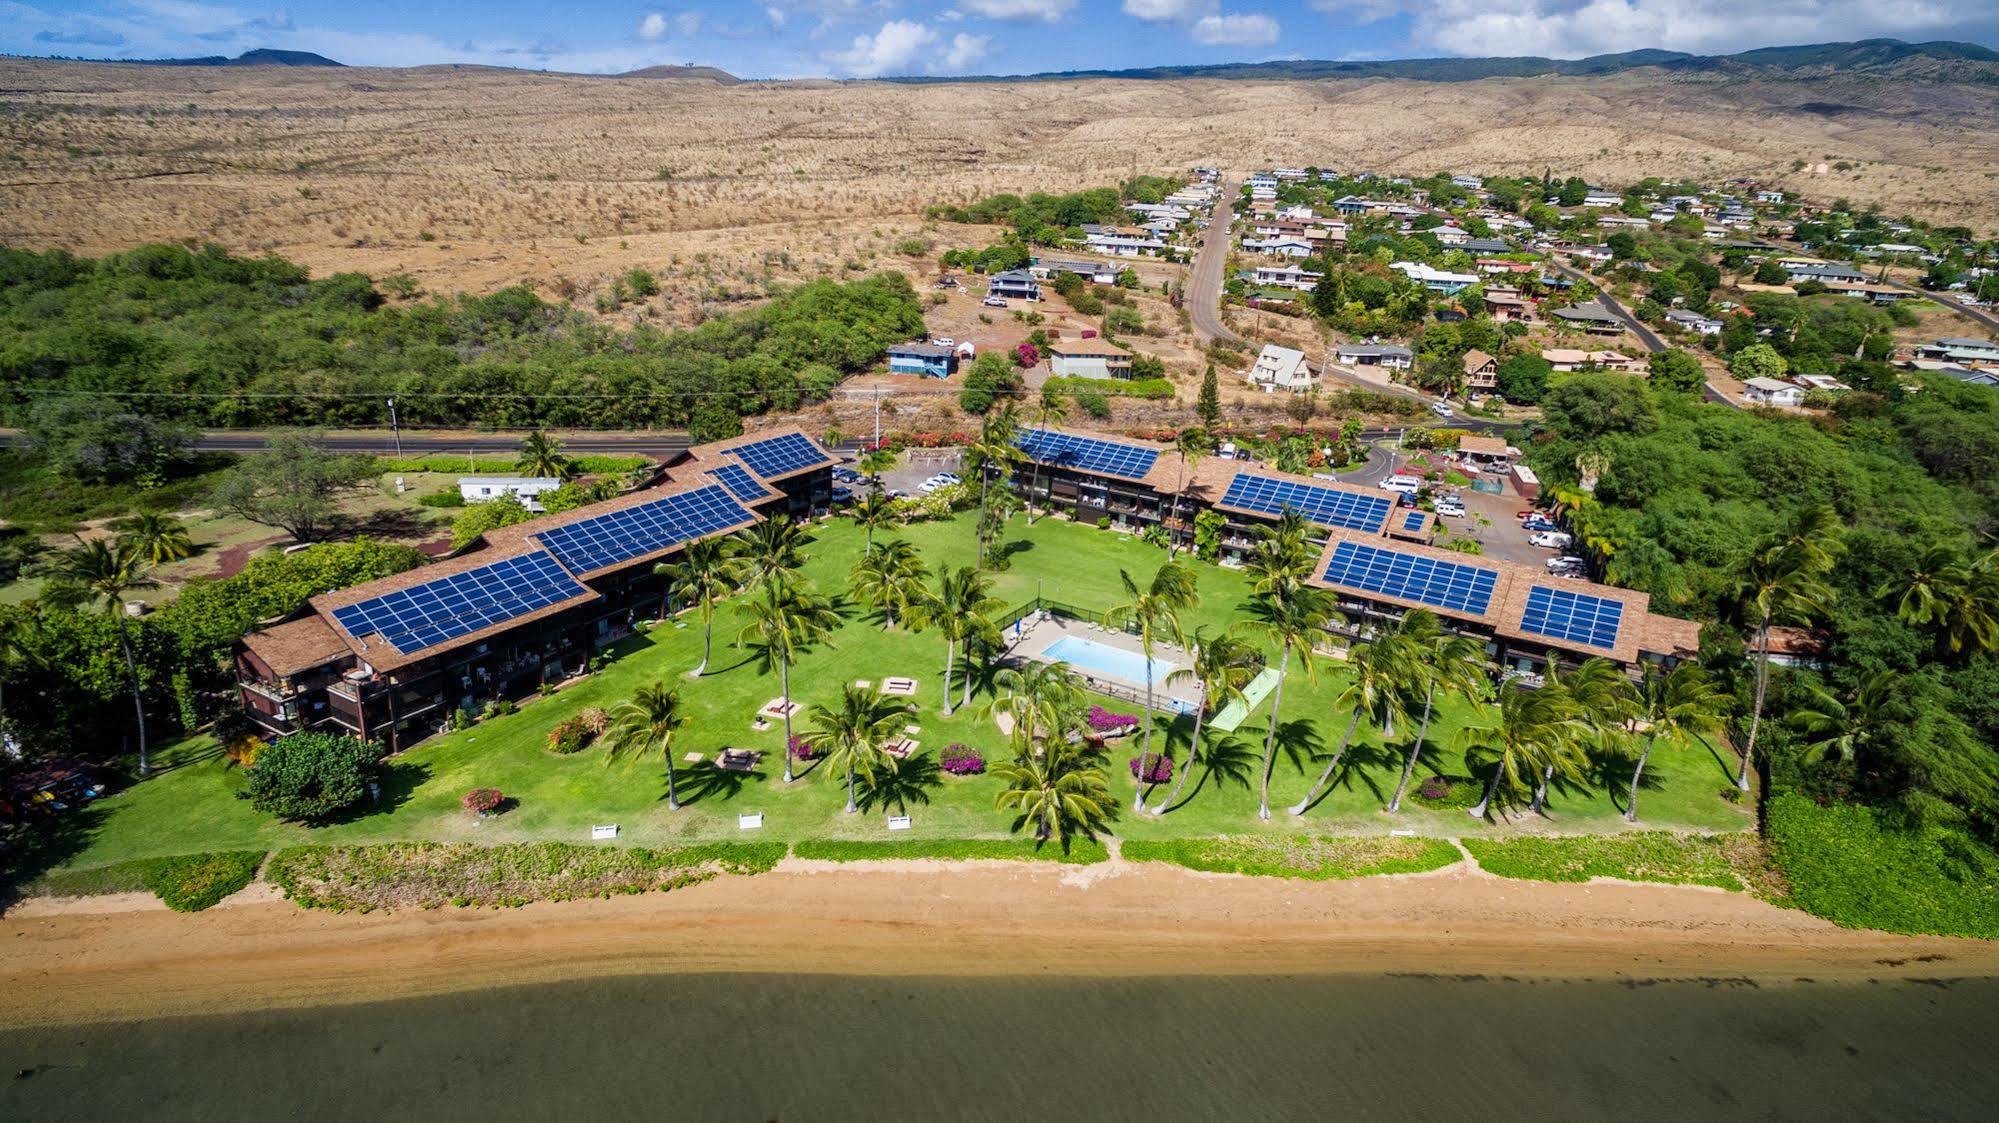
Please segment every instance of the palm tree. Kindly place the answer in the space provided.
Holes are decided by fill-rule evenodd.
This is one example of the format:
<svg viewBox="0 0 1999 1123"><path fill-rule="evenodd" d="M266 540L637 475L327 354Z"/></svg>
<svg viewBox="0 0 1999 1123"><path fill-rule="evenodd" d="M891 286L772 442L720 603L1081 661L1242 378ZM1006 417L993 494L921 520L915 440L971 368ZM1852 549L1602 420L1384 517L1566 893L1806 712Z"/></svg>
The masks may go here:
<svg viewBox="0 0 1999 1123"><path fill-rule="evenodd" d="M788 783L794 780L790 747L792 728L788 670L805 651L818 642L826 641L841 622L829 600L786 579L770 583L768 599L744 601L740 607L748 619L739 635L738 644L749 643L758 654L764 674L775 668L780 675L785 737L784 780Z"/></svg>
<svg viewBox="0 0 1999 1123"><path fill-rule="evenodd" d="M1819 763L1829 754L1837 754L1843 762L1853 762L1883 730L1888 718L1901 704L1901 675L1885 668L1864 679L1844 700L1817 683L1808 688L1810 702L1788 714L1788 722L1804 738L1805 746L1800 758L1808 763Z"/></svg>
<svg viewBox="0 0 1999 1123"><path fill-rule="evenodd" d="M38 667L46 665L39 653L43 634L41 616L30 607L0 615L0 751L9 748L7 731L8 717L5 701L4 685L8 674L17 667Z"/></svg>
<svg viewBox="0 0 1999 1123"><path fill-rule="evenodd" d="M1384 737L1391 735L1392 724L1403 703L1405 681L1412 675L1411 666L1416 657L1398 633L1391 633L1376 640L1353 645L1346 658L1352 677L1335 702L1335 710L1344 709L1350 711L1350 719L1339 745L1321 775L1300 801L1288 810L1294 816L1302 816L1332 780L1362 721L1370 718L1382 727Z"/></svg>
<svg viewBox="0 0 1999 1123"><path fill-rule="evenodd" d="M523 439L515 465L516 470L528 476L563 479L569 479L575 472L575 465L562 451L560 442L538 428L530 433Z"/></svg>
<svg viewBox="0 0 1999 1123"><path fill-rule="evenodd" d="M1175 449L1179 457L1179 467L1174 496L1173 509L1176 516L1185 506L1187 482L1197 475L1198 464L1215 449L1213 438L1204 428L1191 427L1180 432L1175 439ZM1178 536L1168 536L1169 558L1178 552Z"/></svg>
<svg viewBox="0 0 1999 1123"><path fill-rule="evenodd" d="M1105 625L1113 627L1137 626L1145 665L1145 700L1141 762L1151 758L1154 702L1153 657L1156 641L1163 638L1183 647L1186 641L1178 616L1181 611L1192 607L1198 600L1195 577L1191 569L1170 560L1161 566L1143 589L1121 568L1119 574L1126 601L1105 614ZM1143 810L1146 786L1140 782L1135 792L1133 811Z"/></svg>
<svg viewBox="0 0 1999 1123"><path fill-rule="evenodd" d="M1076 834L1092 837L1115 813L1115 798L1110 794L1104 773L1092 757L1066 744L1052 743L1042 755L1021 757L995 766L991 773L1006 785L995 798L995 807L1019 811L1013 829L1032 822L1037 841L1054 840L1065 848Z"/></svg>
<svg viewBox="0 0 1999 1123"><path fill-rule="evenodd" d="M1616 752L1630 733L1630 724L1638 717L1641 699L1635 686L1611 660L1594 656L1567 673L1551 660L1542 690L1562 692L1573 706L1576 723L1573 740L1579 752L1592 748L1605 753ZM1552 759L1546 762L1529 808L1531 813L1541 813L1545 808L1548 791L1560 761Z"/></svg>
<svg viewBox="0 0 1999 1123"><path fill-rule="evenodd" d="M808 716L810 727L802 740L825 754L828 766L845 771L847 799L845 813L857 812L856 773L872 776L880 769L894 770L897 762L884 751L896 724L907 719L907 711L900 702L871 690L849 684L843 688L842 703L838 709L815 703Z"/></svg>
<svg viewBox="0 0 1999 1123"><path fill-rule="evenodd" d="M990 594L990 580L971 567L960 567L940 574L938 587L934 595L913 607L919 623L937 625L947 639L947 662L943 675L944 716L953 713L952 680L959 645L983 628L990 629L989 614L1000 607L1000 602ZM969 702L969 673L966 680L966 697Z"/></svg>
<svg viewBox="0 0 1999 1123"><path fill-rule="evenodd" d="M1036 425L1046 428L1057 425L1066 418L1068 410L1066 397L1051 387L1043 386L1034 412ZM1031 479L1030 493L1039 489L1039 461L1029 460ZM1033 505L1029 504L1027 508L1027 524L1032 527L1034 516Z"/></svg>
<svg viewBox="0 0 1999 1123"><path fill-rule="evenodd" d="M101 538L62 552L52 573L54 588L47 594L51 600L78 605L93 602L113 617L130 680L138 737L138 770L141 777L150 773L149 749L141 682L128 630L125 600L127 593L156 584L147 575L148 561L130 548L114 548Z"/></svg>
<svg viewBox="0 0 1999 1123"><path fill-rule="evenodd" d="M982 713L988 718L1004 712L1013 724L1011 738L1016 756L1024 758L1034 755L1036 743L1061 739L1076 724L1082 691L1080 682L1068 664L1033 661L1019 667L1003 668L994 677L994 694Z"/></svg>
<svg viewBox="0 0 1999 1123"><path fill-rule="evenodd" d="M1422 693L1422 715L1395 792L1385 809L1391 814L1397 813L1426 743L1436 697L1440 691L1483 701L1489 692L1489 681L1484 672L1484 647L1472 638L1444 630L1436 616L1426 610L1412 610L1404 615L1399 629L1414 654L1414 673L1407 685ZM1405 709L1413 700L1413 695L1404 701Z"/></svg>
<svg viewBox="0 0 1999 1123"><path fill-rule="evenodd" d="M985 416L978 436L965 452L965 470L976 474L980 485L980 509L985 512L991 480L996 476L1004 481L1011 478L1014 465L1023 460L1023 453L1014 442L1019 428L1018 407L1009 400ZM982 535L976 567L983 571L986 544Z"/></svg>
<svg viewBox="0 0 1999 1123"><path fill-rule="evenodd" d="M713 621L717 602L742 583L743 565L737 554L736 541L731 539L703 539L688 543L676 561L655 564L653 573L666 579L667 589L662 599L661 619L664 619L667 598L679 597L690 601L698 607L703 623L703 653L701 662L689 675L697 679L704 674L711 658Z"/></svg>
<svg viewBox="0 0 1999 1123"><path fill-rule="evenodd" d="M1664 673L1648 665L1639 688L1639 718L1647 724L1640 753L1633 772L1624 816L1627 821L1637 822L1637 796L1650 752L1660 735L1679 737L1707 734L1719 729L1730 699L1698 664L1685 662Z"/></svg>
<svg viewBox="0 0 1999 1123"><path fill-rule="evenodd" d="M1185 764L1176 777L1173 788L1163 800L1149 809L1154 814L1160 814L1175 804L1193 766L1201 755L1203 726L1209 711L1218 711L1237 701L1246 701L1244 689L1260 670L1261 660L1250 645L1226 633L1210 636L1198 628L1193 637L1194 658L1192 667L1177 668L1167 676L1168 685L1191 678L1199 684L1200 694Z"/></svg>
<svg viewBox="0 0 1999 1123"><path fill-rule="evenodd" d="M1484 708L1495 720L1471 724L1459 731L1456 740L1465 753L1468 769L1478 766L1474 762L1482 758L1491 762L1494 771L1480 802L1468 811L1473 818L1483 818L1493 803L1503 782L1509 791L1521 790L1523 778L1548 761L1568 763L1567 746L1574 718L1572 701L1562 692L1528 687L1514 681L1500 692L1496 715L1491 715L1491 707Z"/></svg>
<svg viewBox="0 0 1999 1123"><path fill-rule="evenodd" d="M670 747L671 736L683 723L678 694L662 681L639 687L632 697L613 708L606 734L606 764L627 749L639 757L656 746L661 752L666 768L669 809L676 811L682 808L677 796L677 779Z"/></svg>
<svg viewBox="0 0 1999 1123"><path fill-rule="evenodd" d="M189 534L180 521L172 516L146 512L118 520L111 525L119 531L118 546L135 553L151 565L159 565L186 558L193 552Z"/></svg>
<svg viewBox="0 0 1999 1123"><path fill-rule="evenodd" d="M861 455L857 464L858 469L866 479L871 490L875 493L880 493L883 489L882 475L896 466L899 461L898 453L886 448L875 448Z"/></svg>
<svg viewBox="0 0 1999 1123"><path fill-rule="evenodd" d="M1770 629L1776 622L1806 625L1825 612L1833 594L1824 581L1839 547L1837 516L1827 507L1802 513L1785 535L1764 546L1750 558L1736 587L1734 599L1744 617L1754 620L1756 660L1750 730L1742 751L1741 768L1736 782L1739 790L1747 792L1768 687Z"/></svg>
<svg viewBox="0 0 1999 1123"><path fill-rule="evenodd" d="M1273 768L1278 718L1289 668L1294 653L1309 680L1316 676L1314 657L1317 641L1328 625L1341 619L1331 596L1322 590L1302 585L1285 592L1259 591L1248 605L1249 618L1243 625L1279 650L1278 676L1272 698L1261 769L1259 808L1259 819L1269 820L1269 785Z"/></svg>
<svg viewBox="0 0 1999 1123"><path fill-rule="evenodd" d="M880 551L864 555L853 567L850 577L855 598L882 611L885 619L884 630L894 629L899 615L928 595L925 583L928 571L916 549L907 540L897 539L884 543Z"/></svg>
<svg viewBox="0 0 1999 1123"><path fill-rule="evenodd" d="M1904 578L1885 582L1875 592L1876 598L1893 601L1898 617L1912 626L1933 628L1954 655L1966 650L1987 651L1999 648L1999 581L1994 580L1994 553L1990 552L1967 565L1955 547L1937 544L1926 551L1919 565Z"/></svg>
<svg viewBox="0 0 1999 1123"><path fill-rule="evenodd" d="M892 526L900 520L895 503L878 490L874 490L849 507L848 513L855 523L866 531L866 552L871 555L874 550L874 536L877 529Z"/></svg>
<svg viewBox="0 0 1999 1123"><path fill-rule="evenodd" d="M768 599L775 599L780 587L789 584L797 571L803 564L803 548L812 541L809 530L786 515L779 514L756 523L739 534L736 551L743 564L745 585L751 590L764 590Z"/></svg>

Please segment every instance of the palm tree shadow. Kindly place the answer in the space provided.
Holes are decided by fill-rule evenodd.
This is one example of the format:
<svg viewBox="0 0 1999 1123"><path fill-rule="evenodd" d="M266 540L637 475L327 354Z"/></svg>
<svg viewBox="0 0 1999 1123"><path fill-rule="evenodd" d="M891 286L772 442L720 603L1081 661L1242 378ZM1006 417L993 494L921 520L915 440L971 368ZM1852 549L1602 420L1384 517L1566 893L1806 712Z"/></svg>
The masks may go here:
<svg viewBox="0 0 1999 1123"><path fill-rule="evenodd" d="M900 762L894 770L882 769L870 777L857 777L857 804L864 811L893 807L897 813L905 813L910 803L929 804L931 791L941 785L941 770L935 757L928 753L922 753Z"/></svg>
<svg viewBox="0 0 1999 1123"><path fill-rule="evenodd" d="M1385 796L1376 778L1366 769L1366 765L1380 765L1392 760L1398 764L1403 756L1387 746L1358 741L1349 747L1338 771L1327 784L1324 790L1303 809L1308 813L1341 788L1351 788L1355 777L1359 776L1377 798L1385 801Z"/></svg>
<svg viewBox="0 0 1999 1123"><path fill-rule="evenodd" d="M690 768L676 774L676 787L682 806L689 806L709 798L720 798L726 801L735 799L749 783L766 783L768 778L760 771L737 771L718 768L710 763ZM664 801L666 796L663 790L659 798Z"/></svg>
<svg viewBox="0 0 1999 1123"><path fill-rule="evenodd" d="M1690 735L1708 750L1725 779L1733 783L1736 777L1736 770L1740 760L1739 756L1725 755L1704 736L1697 732Z"/></svg>
<svg viewBox="0 0 1999 1123"><path fill-rule="evenodd" d="M1211 783L1219 790L1226 784L1232 783L1244 790L1249 790L1259 759L1258 745L1231 734L1219 740L1209 742L1198 758L1189 758L1188 767L1201 767L1202 774L1184 793L1179 801L1161 809L1161 815L1190 804L1201 791Z"/></svg>

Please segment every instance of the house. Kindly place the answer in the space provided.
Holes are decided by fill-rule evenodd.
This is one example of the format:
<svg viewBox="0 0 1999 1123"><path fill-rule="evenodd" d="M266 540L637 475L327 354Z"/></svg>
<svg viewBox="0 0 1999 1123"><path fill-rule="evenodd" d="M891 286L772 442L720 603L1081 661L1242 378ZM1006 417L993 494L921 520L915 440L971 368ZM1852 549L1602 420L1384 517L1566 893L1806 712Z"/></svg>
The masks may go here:
<svg viewBox="0 0 1999 1123"><path fill-rule="evenodd" d="M1623 205L1624 199L1622 195L1604 191L1594 191L1587 193L1580 206L1587 208L1618 208Z"/></svg>
<svg viewBox="0 0 1999 1123"><path fill-rule="evenodd" d="M1478 282L1478 275L1452 272L1436 269L1426 264L1417 262L1394 262L1389 266L1432 291L1448 295L1453 295Z"/></svg>
<svg viewBox="0 0 1999 1123"><path fill-rule="evenodd" d="M1466 387L1473 392L1488 392L1496 389L1498 360L1493 356L1476 348L1466 352L1462 358L1462 364Z"/></svg>
<svg viewBox="0 0 1999 1123"><path fill-rule="evenodd" d="M1652 219L1628 216L1620 214L1602 214L1597 220L1599 227L1613 229L1627 229L1640 230L1648 228L1656 218Z"/></svg>
<svg viewBox="0 0 1999 1123"><path fill-rule="evenodd" d="M1818 390L1833 393L1839 393L1849 391L1851 387L1831 375L1819 374L1803 374L1792 377L1791 381L1809 390Z"/></svg>
<svg viewBox="0 0 1999 1123"><path fill-rule="evenodd" d="M1999 364L1999 343L1974 338L1960 337L1938 338L1930 344L1919 345L1914 349L1917 357L1963 364L1991 363Z"/></svg>
<svg viewBox="0 0 1999 1123"><path fill-rule="evenodd" d="M1554 371L1566 373L1589 369L1594 369L1624 373L1642 373L1647 369L1641 361L1616 351L1602 350L1583 350L1563 348L1553 348L1540 351L1541 357L1550 364Z"/></svg>
<svg viewBox="0 0 1999 1123"><path fill-rule="evenodd" d="M954 371L956 363L955 348L922 341L891 345L887 350L889 370L890 374L945 378Z"/></svg>
<svg viewBox="0 0 1999 1123"><path fill-rule="evenodd" d="M1459 439L1458 452L1468 468L1480 472L1508 473L1518 452L1502 438L1486 436L1466 435Z"/></svg>
<svg viewBox="0 0 1999 1123"><path fill-rule="evenodd" d="M1089 251L1116 257L1158 256L1166 250L1166 244L1148 231L1122 228L1093 228L1085 226L1085 242Z"/></svg>
<svg viewBox="0 0 1999 1123"><path fill-rule="evenodd" d="M1409 348L1397 345L1361 344L1350 344L1337 347L1334 353L1336 362L1348 366L1379 366L1384 368L1408 370L1413 364L1413 352Z"/></svg>
<svg viewBox="0 0 1999 1123"><path fill-rule="evenodd" d="M1468 232L1454 225L1447 224L1442 226L1435 227L1425 232L1435 238L1442 246L1460 246L1470 240L1471 236Z"/></svg>
<svg viewBox="0 0 1999 1123"><path fill-rule="evenodd" d="M1801 404L1805 392L1803 388L1793 384L1766 377L1754 377L1745 382L1744 398L1751 403L1778 406L1797 406Z"/></svg>
<svg viewBox="0 0 1999 1123"><path fill-rule="evenodd" d="M1080 261L1059 261L1051 260L1032 264L1029 272L1038 279L1051 279L1060 274L1075 274L1095 284L1115 284L1119 271L1118 267L1107 263Z"/></svg>
<svg viewBox="0 0 1999 1123"><path fill-rule="evenodd" d="M1782 204L1785 200L1785 192L1778 190L1758 190L1755 194L1755 200L1762 204Z"/></svg>
<svg viewBox="0 0 1999 1123"><path fill-rule="evenodd" d="M997 297L1037 301L1041 299L1039 281L1026 270L1015 269L992 275L988 281L988 294Z"/></svg>
<svg viewBox="0 0 1999 1123"><path fill-rule="evenodd" d="M1531 317L1532 305L1517 289L1496 286L1483 289L1483 302L1488 316L1496 322L1525 321Z"/></svg>
<svg viewBox="0 0 1999 1123"><path fill-rule="evenodd" d="M1130 380L1132 376L1132 354L1099 338L1085 338L1076 340L1053 340L1047 346L1050 369L1055 376Z"/></svg>
<svg viewBox="0 0 1999 1123"><path fill-rule="evenodd" d="M1304 392L1315 386L1315 377L1302 351L1266 344L1245 377L1250 385L1271 392L1282 389L1294 392Z"/></svg>
<svg viewBox="0 0 1999 1123"><path fill-rule="evenodd" d="M1625 322L1599 303L1593 301L1568 308L1555 310L1551 315L1571 326L1578 327L1593 334L1608 335L1618 335L1625 331Z"/></svg>
<svg viewBox="0 0 1999 1123"><path fill-rule="evenodd" d="M1342 214L1353 215L1359 215L1368 213L1378 205L1373 202L1357 196L1349 195L1342 197L1334 202L1333 207Z"/></svg>
<svg viewBox="0 0 1999 1123"><path fill-rule="evenodd" d="M1243 243L1245 249L1252 249L1268 255L1285 257L1295 259L1302 259L1312 255L1314 248L1309 241L1302 237L1280 236L1259 240L1246 238Z"/></svg>
<svg viewBox="0 0 1999 1123"><path fill-rule="evenodd" d="M1465 174L1452 175L1451 181L1454 186L1475 190L1482 188L1483 180L1480 176Z"/></svg>
<svg viewBox="0 0 1999 1123"><path fill-rule="evenodd" d="M1258 173L1247 178L1246 185L1253 189L1262 188L1274 191L1279 182L1277 176L1271 173Z"/></svg>
<svg viewBox="0 0 1999 1123"><path fill-rule="evenodd" d="M1253 272L1252 276L1256 284L1288 288L1299 291L1309 291L1324 277L1322 273L1290 266L1258 266Z"/></svg>
<svg viewBox="0 0 1999 1123"><path fill-rule="evenodd" d="M1717 335L1723 330L1724 324L1720 321L1686 309L1673 309L1664 314L1668 324L1703 336Z"/></svg>
<svg viewBox="0 0 1999 1123"><path fill-rule="evenodd" d="M1614 252L1608 246L1563 243L1553 246L1553 252L1569 258L1594 264L1608 263L1615 257Z"/></svg>
<svg viewBox="0 0 1999 1123"><path fill-rule="evenodd" d="M1797 260L1789 260L1779 263L1785 269L1789 284L1796 284L1811 280L1815 280L1828 283L1837 281L1852 282L1865 282L1865 275L1847 265Z"/></svg>
<svg viewBox="0 0 1999 1123"><path fill-rule="evenodd" d="M1828 290L1854 298L1866 300L1875 305L1891 304L1903 299L1911 298L1914 294L1883 284L1876 284L1861 282L1825 281Z"/></svg>
<svg viewBox="0 0 1999 1123"><path fill-rule="evenodd" d="M1504 240L1495 238L1467 238L1456 247L1468 253L1477 254L1496 254L1513 252L1513 246Z"/></svg>
<svg viewBox="0 0 1999 1123"><path fill-rule="evenodd" d="M563 480L551 477L461 477L458 482L459 494L467 504L489 501L509 494L520 500L530 512L541 513L543 509L536 497L543 493L560 488Z"/></svg>

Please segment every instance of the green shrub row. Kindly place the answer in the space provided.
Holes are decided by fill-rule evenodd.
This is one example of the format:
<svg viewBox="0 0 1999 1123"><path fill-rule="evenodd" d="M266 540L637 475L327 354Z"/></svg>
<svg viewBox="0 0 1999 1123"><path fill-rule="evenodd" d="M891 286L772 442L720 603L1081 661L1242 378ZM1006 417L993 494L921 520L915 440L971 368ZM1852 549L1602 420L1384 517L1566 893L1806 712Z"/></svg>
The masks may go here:
<svg viewBox="0 0 1999 1123"><path fill-rule="evenodd" d="M1174 398L1175 389L1171 381L1165 378L1139 379L1103 379L1073 376L1048 378L1046 386L1058 393L1073 395L1090 390L1108 396L1163 400Z"/></svg>
<svg viewBox="0 0 1999 1123"><path fill-rule="evenodd" d="M905 841L867 840L803 840L793 844L792 853L799 858L842 862L905 859L945 859L1050 860L1070 864L1092 864L1108 860L1108 853L1103 843L1087 840L1074 840L1067 851L1054 842L1041 845L1023 839L912 839Z"/></svg>
<svg viewBox="0 0 1999 1123"><path fill-rule="evenodd" d="M1290 838L1269 838L1254 836L1224 836L1202 839L1126 840L1120 850L1127 860L1163 862L1201 871L1320 880L1341 880L1376 875L1423 872L1446 867L1462 859L1458 851L1448 840L1431 838L1314 836Z"/></svg>
<svg viewBox="0 0 1999 1123"><path fill-rule="evenodd" d="M517 473L516 461L511 458L479 458L461 455L433 454L425 456L397 458L380 456L374 461L377 472L419 472L472 474L511 475ZM579 472L587 474L611 473L629 471L651 462L645 457L592 454L569 458Z"/></svg>
<svg viewBox="0 0 1999 1123"><path fill-rule="evenodd" d="M1942 828L1900 830L1871 808L1854 805L1823 806L1794 792L1772 798L1766 808L1766 837L1773 862L1789 884L1786 903L1843 926L1905 933L1999 938L1999 854L1963 832Z"/></svg>
<svg viewBox="0 0 1999 1123"><path fill-rule="evenodd" d="M1667 832L1638 832L1614 835L1511 838L1502 840L1466 839L1462 843L1485 871L1506 878L1561 882L1584 882L1594 877L1709 886L1735 891L1745 889L1740 864L1753 861L1754 841L1745 835L1690 835Z"/></svg>
<svg viewBox="0 0 1999 1123"><path fill-rule="evenodd" d="M198 912L208 908L250 884L266 854L262 851L232 851L135 860L85 869L52 871L29 885L29 893L41 896L92 896L126 892L150 891L173 911Z"/></svg>

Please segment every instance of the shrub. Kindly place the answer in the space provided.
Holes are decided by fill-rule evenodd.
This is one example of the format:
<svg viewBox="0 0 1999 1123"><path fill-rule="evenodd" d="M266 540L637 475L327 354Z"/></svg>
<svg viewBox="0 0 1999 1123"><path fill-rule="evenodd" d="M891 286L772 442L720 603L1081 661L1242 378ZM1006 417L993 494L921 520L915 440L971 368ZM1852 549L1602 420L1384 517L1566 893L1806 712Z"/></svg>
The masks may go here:
<svg viewBox="0 0 1999 1123"><path fill-rule="evenodd" d="M590 736L594 737L603 733L610 723L609 714L603 707L593 705L584 707L573 719L580 723Z"/></svg>
<svg viewBox="0 0 1999 1123"><path fill-rule="evenodd" d="M249 799L256 808L283 819L311 824L321 823L361 803L380 778L382 751L378 745L345 735L304 731L279 740L259 755L254 765L246 770L247 787L239 796Z"/></svg>
<svg viewBox="0 0 1999 1123"><path fill-rule="evenodd" d="M948 774L962 776L982 774L986 768L985 759L979 750L960 743L954 743L945 747L940 756L940 767Z"/></svg>
<svg viewBox="0 0 1999 1123"><path fill-rule="evenodd" d="M792 759L799 761L809 761L815 758L817 754L817 748L805 741L800 735L792 734L787 743L787 749Z"/></svg>
<svg viewBox="0 0 1999 1123"><path fill-rule="evenodd" d="M1129 766L1134 779L1147 784L1160 784L1170 782L1173 774L1173 766L1170 758L1158 753L1143 753L1130 759Z"/></svg>
<svg viewBox="0 0 1999 1123"><path fill-rule="evenodd" d="M1881 813L1863 806L1845 805L1826 807L1794 793L1785 793L1768 802L1766 832L1772 859L1789 884L1788 903L1843 926L1881 929L1895 932L1999 938L1999 854L1967 833L1949 828L1898 829Z"/></svg>
<svg viewBox="0 0 1999 1123"><path fill-rule="evenodd" d="M1412 796L1419 805L1436 809L1468 809L1476 805L1482 797L1482 785L1476 781L1468 778L1449 778L1441 776L1433 776L1421 783Z"/></svg>
<svg viewBox="0 0 1999 1123"><path fill-rule="evenodd" d="M802 840L794 845L793 852L798 858L841 862L902 859L975 860L1050 860L1068 864L1091 864L1106 861L1109 853L1100 841L1073 837L1067 850L1052 842L1039 843L1026 839L960 839L842 840L824 839Z"/></svg>
<svg viewBox="0 0 1999 1123"><path fill-rule="evenodd" d="M454 491L443 491L420 496L417 501L420 505L431 508L460 508L466 506L466 501L461 493Z"/></svg>
<svg viewBox="0 0 1999 1123"><path fill-rule="evenodd" d="M501 791L495 788L476 788L467 792L462 798L462 805L467 810L483 816L498 810L504 802L504 797Z"/></svg>
<svg viewBox="0 0 1999 1123"><path fill-rule="evenodd" d="M1422 872L1449 866L1460 860L1459 852L1448 840L1400 837L1301 837L1219 836L1208 838L1157 840L1126 839L1120 849L1125 860L1166 862L1201 871L1323 880Z"/></svg>
<svg viewBox="0 0 1999 1123"><path fill-rule="evenodd" d="M265 856L264 851L235 851L178 856L150 860L144 864L145 885L170 909L181 912L202 911L244 888L254 877Z"/></svg>
<svg viewBox="0 0 1999 1123"><path fill-rule="evenodd" d="M1501 877L1562 882L1584 882L1596 877L1710 886L1735 891L1744 889L1738 851L1754 847L1745 836L1684 835L1670 832L1656 831L1597 836L1529 837L1502 839L1463 839L1463 844L1485 871Z"/></svg>
<svg viewBox="0 0 1999 1123"><path fill-rule="evenodd" d="M1087 723L1091 729L1101 733L1130 730L1141 724L1136 716L1116 713L1109 711L1100 705L1093 705L1086 716Z"/></svg>

